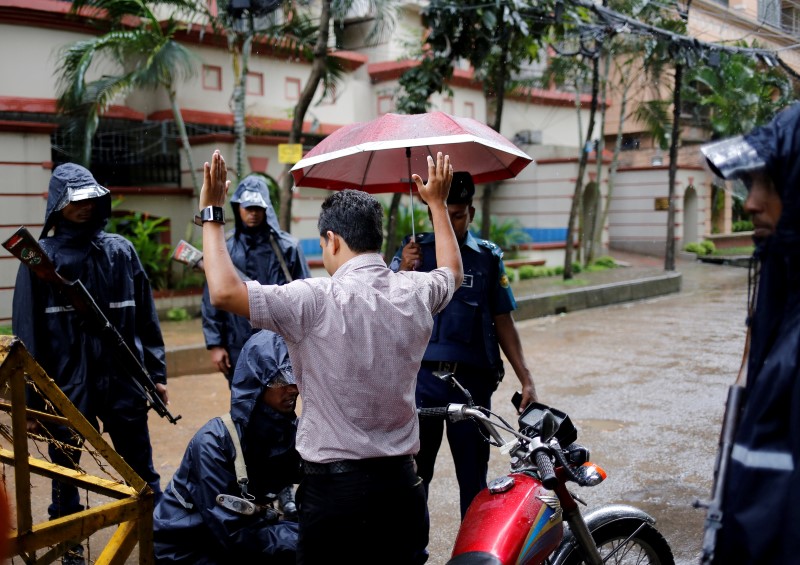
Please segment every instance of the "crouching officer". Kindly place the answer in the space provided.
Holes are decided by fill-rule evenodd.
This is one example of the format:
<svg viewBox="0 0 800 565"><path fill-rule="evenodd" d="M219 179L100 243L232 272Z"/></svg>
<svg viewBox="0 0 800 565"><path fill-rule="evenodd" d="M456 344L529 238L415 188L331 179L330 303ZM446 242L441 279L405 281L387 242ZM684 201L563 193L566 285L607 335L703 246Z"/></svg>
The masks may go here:
<svg viewBox="0 0 800 565"><path fill-rule="evenodd" d="M537 399L533 381L523 355L520 341L511 314L516 305L503 264L501 249L492 242L474 237L468 229L475 212L472 202L475 188L471 175L466 172L454 172L447 203L449 216L460 247L464 270L464 279L449 305L435 317L433 330L418 376L416 396L417 407L432 407L465 402L465 395L433 374L440 371L450 372L468 390L476 404L490 408L492 395L503 375L503 365L500 355L501 347L522 385L522 408ZM416 457L419 475L423 480L427 490L432 479L436 457L441 444L445 425L459 485L462 519L472 499L487 485L489 446L473 422L445 423L437 419L421 419L420 424L420 450ZM391 270L432 271L436 266L434 233L417 234L416 242L406 237L390 265Z"/></svg>
<svg viewBox="0 0 800 565"><path fill-rule="evenodd" d="M154 546L156 563L184 564L266 563L272 565L295 564L298 535L298 523L281 519L270 503L282 489L299 481L300 459L295 449L296 423L295 408L298 392L284 339L273 332L262 330L249 339L242 350L231 383L231 408L228 414L211 420L200 429L190 441L182 461L154 512Z"/></svg>

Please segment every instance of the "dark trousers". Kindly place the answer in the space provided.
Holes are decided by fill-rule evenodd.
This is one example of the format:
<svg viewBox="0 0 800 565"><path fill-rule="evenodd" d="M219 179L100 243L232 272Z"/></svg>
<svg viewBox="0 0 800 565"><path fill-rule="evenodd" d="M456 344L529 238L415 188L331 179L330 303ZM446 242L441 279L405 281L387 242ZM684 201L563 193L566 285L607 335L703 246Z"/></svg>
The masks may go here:
<svg viewBox="0 0 800 565"><path fill-rule="evenodd" d="M158 503L162 495L159 475L154 468L152 458L152 450L147 422L147 415L144 411L141 416L124 418L119 415L107 414L103 421L105 430L109 434L114 448L125 460L138 475L142 477L154 492L154 505ZM48 430L57 441L63 442L64 446L48 445L49 457L53 463L72 469L78 468L81 452L77 447L77 436L70 430L61 426L48 426ZM83 510L78 489L72 485L52 480L52 502L48 509L48 513L51 519L68 515ZM97 421L88 420L97 428ZM72 446L72 450L65 447Z"/></svg>
<svg viewBox="0 0 800 565"><path fill-rule="evenodd" d="M297 564L312 565L342 561L351 565L370 564L411 565L424 563L427 559L428 528L425 490L415 471L411 456L404 458L389 458L356 462L357 469L341 472L321 474L307 474L302 480L297 492L299 516L299 540Z"/></svg>
<svg viewBox="0 0 800 565"><path fill-rule="evenodd" d="M445 430L453 459L460 493L460 507L462 520L475 496L487 485L488 464L490 453L489 445L482 435L477 423L470 420L453 423L436 418L420 418L420 450L416 457L419 477L424 481L426 493L433 478L436 459L440 448ZM430 407L445 406L449 403L466 403L466 399L460 392L433 375L430 370L424 367L419 371L416 397L418 407ZM491 409L491 395L494 389L494 381L489 378L486 371L457 371L455 377L471 394L475 404Z"/></svg>

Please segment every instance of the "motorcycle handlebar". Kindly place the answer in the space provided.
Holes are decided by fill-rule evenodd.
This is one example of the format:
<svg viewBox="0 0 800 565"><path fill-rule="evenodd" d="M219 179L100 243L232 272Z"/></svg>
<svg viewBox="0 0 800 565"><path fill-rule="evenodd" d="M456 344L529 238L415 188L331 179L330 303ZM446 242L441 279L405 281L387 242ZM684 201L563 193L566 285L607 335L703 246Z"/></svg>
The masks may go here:
<svg viewBox="0 0 800 565"><path fill-rule="evenodd" d="M535 458L541 479L542 484L546 489L551 490L555 489L559 482L557 477L551 460L547 453L540 450L535 453Z"/></svg>
<svg viewBox="0 0 800 565"><path fill-rule="evenodd" d="M448 407L432 407L430 408L418 408L417 411L419 417L430 418L438 418L445 419L448 415Z"/></svg>
<svg viewBox="0 0 800 565"><path fill-rule="evenodd" d="M470 418L480 423L492 436L499 446L505 443L496 428L505 430L526 441L531 441L529 438L512 429L491 420L480 409L460 404L450 404L445 407L418 408L417 412L420 417L446 418L453 422L459 421ZM553 463L548 453L548 449L544 447L538 447L534 455L543 486L549 490L555 489L559 482L555 472Z"/></svg>

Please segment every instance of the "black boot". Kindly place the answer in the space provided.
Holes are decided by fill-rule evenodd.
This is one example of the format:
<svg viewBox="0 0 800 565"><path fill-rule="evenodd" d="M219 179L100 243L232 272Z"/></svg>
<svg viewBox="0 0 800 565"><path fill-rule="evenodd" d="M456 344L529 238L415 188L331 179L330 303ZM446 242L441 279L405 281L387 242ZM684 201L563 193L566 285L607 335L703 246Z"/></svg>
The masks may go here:
<svg viewBox="0 0 800 565"><path fill-rule="evenodd" d="M284 515L284 520L294 521L298 521L298 515L295 500L294 492L292 486L290 485L281 490L278 494L278 499L279 505Z"/></svg>
<svg viewBox="0 0 800 565"><path fill-rule="evenodd" d="M75 545L66 552L62 557L61 561L63 565L85 565L85 561L83 556L84 552L82 545Z"/></svg>

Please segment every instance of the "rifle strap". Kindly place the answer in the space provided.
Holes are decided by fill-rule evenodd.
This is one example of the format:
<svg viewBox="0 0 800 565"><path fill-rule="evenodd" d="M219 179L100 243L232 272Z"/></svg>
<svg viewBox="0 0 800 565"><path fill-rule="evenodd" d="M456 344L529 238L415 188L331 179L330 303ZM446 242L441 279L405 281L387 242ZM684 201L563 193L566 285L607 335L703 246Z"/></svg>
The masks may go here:
<svg viewBox="0 0 800 565"><path fill-rule="evenodd" d="M239 436L232 419L230 413L226 413L220 417L230 436L235 448L236 456L234 462L235 471L238 483L242 489L243 498L248 498L247 485L249 481L241 446Z"/></svg>
<svg viewBox="0 0 800 565"><path fill-rule="evenodd" d="M741 387L746 388L747 370L751 340L751 331L756 305L760 274L760 264L756 258L752 256L748 274L748 293L747 316L747 329L741 364L736 380L734 384Z"/></svg>
<svg viewBox="0 0 800 565"><path fill-rule="evenodd" d="M287 283L292 282L293 279L289 271L286 263L285 258L272 232L270 232L270 243L273 249L273 250L279 261Z"/></svg>

